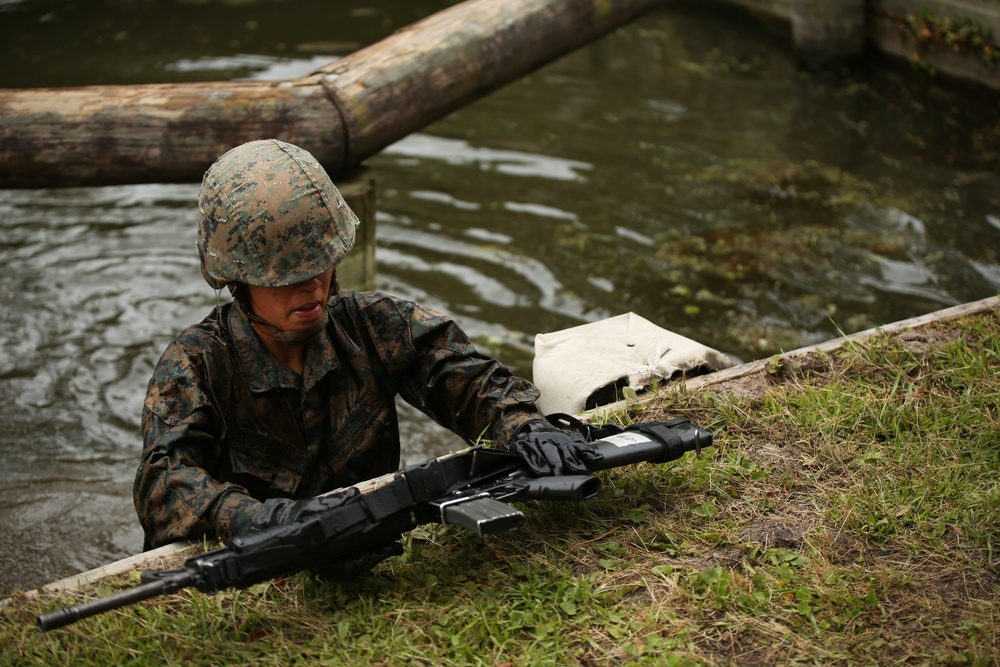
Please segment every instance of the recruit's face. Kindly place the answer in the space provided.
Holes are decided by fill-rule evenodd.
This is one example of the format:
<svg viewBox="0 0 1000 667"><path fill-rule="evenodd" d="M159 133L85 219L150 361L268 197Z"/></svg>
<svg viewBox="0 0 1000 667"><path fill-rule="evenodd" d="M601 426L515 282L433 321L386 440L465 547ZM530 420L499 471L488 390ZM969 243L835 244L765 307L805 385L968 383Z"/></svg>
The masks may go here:
<svg viewBox="0 0 1000 667"><path fill-rule="evenodd" d="M254 315L265 320L283 331L293 331L306 329L315 324L322 318L329 294L333 271L332 270L311 280L293 285L273 288L267 287L248 286L248 295L251 309Z"/></svg>

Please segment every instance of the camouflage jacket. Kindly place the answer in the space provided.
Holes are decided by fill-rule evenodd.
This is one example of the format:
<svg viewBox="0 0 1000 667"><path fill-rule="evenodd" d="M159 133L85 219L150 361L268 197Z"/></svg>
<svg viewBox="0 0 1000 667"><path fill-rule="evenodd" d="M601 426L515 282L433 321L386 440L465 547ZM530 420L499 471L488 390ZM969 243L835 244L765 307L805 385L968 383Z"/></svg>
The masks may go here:
<svg viewBox="0 0 1000 667"><path fill-rule="evenodd" d="M305 367L301 377L268 353L241 311L230 304L216 310L202 322L187 328L166 348L149 383L142 416L143 451L134 486L134 500L148 548L185 538L224 538L245 532L263 500L276 497L305 498L396 470L400 459L400 440L394 400L396 394L469 442L482 435L504 445L524 422L541 417L535 406L538 390L494 360L480 354L454 322L433 310L381 293L340 292L328 302L330 317L325 331L307 343Z"/></svg>

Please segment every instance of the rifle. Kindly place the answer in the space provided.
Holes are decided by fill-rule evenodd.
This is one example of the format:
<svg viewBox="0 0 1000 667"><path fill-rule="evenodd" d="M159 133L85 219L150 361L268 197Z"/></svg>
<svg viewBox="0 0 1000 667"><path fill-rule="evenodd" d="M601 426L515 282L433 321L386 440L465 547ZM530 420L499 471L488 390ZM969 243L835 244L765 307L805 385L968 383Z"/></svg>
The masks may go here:
<svg viewBox="0 0 1000 667"><path fill-rule="evenodd" d="M459 526L481 537L503 533L520 528L526 520L522 513L506 503L523 500L585 500L598 494L601 480L591 475L532 477L526 473L517 455L497 449L474 447L462 452L412 465L395 473L389 482L363 494L351 486L342 505L293 522L227 540L224 547L191 557L178 569L143 573L140 586L96 600L42 614L36 621L41 632L59 628L81 619L190 587L209 594L228 588L242 588L337 559L346 558L398 539L403 533L427 522ZM698 452L712 443L712 434L684 419L634 424L624 429L614 426L598 428L571 419L577 427L587 427L591 445L604 459L587 467L592 472L644 461L663 463L678 459L690 450Z"/></svg>

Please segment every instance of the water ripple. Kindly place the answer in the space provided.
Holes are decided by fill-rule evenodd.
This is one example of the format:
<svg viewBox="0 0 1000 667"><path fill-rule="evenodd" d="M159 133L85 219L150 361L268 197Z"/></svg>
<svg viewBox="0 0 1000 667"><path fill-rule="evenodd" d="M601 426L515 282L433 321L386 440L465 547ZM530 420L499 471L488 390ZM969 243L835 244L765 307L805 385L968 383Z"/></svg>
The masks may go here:
<svg viewBox="0 0 1000 667"><path fill-rule="evenodd" d="M474 165L484 170L502 173L506 175L549 179L561 181L582 181L586 178L579 172L593 170L593 165L585 162L520 151L476 147L465 140L443 138L417 132L383 149L382 153L391 156L442 161L451 165Z"/></svg>

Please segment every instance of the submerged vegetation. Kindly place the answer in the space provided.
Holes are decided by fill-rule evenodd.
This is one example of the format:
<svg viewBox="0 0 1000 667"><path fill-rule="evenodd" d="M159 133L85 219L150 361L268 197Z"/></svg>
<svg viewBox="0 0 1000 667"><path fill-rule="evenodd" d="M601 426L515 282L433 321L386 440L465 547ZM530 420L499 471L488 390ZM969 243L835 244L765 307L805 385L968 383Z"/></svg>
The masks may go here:
<svg viewBox="0 0 1000 667"><path fill-rule="evenodd" d="M991 31L972 19L962 16L952 18L940 17L927 10L916 14L910 14L898 20L899 31L913 41L917 50L913 56L914 64L924 66L931 75L935 73L932 67L926 63L921 54L927 55L937 49L944 49L957 53L968 53L989 68L996 69L998 60L998 49Z"/></svg>
<svg viewBox="0 0 1000 667"><path fill-rule="evenodd" d="M877 305L879 292L903 291L914 298L938 299L937 293L951 290L957 274L976 276L962 267L968 261L952 250L940 250L935 241L935 219L948 193L903 193L891 187L815 161L792 162L758 157L717 162L684 177L678 185L693 202L714 199L728 203L700 226L673 225L652 242L654 251L630 256L628 268L617 272L616 286L629 295L633 308L682 331L688 326L704 343L751 360L829 338L839 332L854 333L885 321L886 313Z"/></svg>
<svg viewBox="0 0 1000 667"><path fill-rule="evenodd" d="M425 527L405 536L405 556L388 560L362 581L335 585L305 574L212 596L190 591L136 605L43 635L33 628L37 613L136 584L135 576L115 577L84 593L20 595L0 611L0 664L453 665L986 664L1000 662L1000 311L851 343L836 352L774 358L762 375L695 391L674 387L657 389L655 398L607 416L618 421L687 416L716 433L714 448L668 465L645 464L600 473L605 486L598 498L582 504L526 504L527 529L485 541L451 528Z"/></svg>
<svg viewBox="0 0 1000 667"><path fill-rule="evenodd" d="M623 214L601 225L587 218L552 225L552 241L567 258L588 257L587 274L600 276L608 293L654 322L744 360L757 359L897 319L985 296L996 291L996 166L1000 164L1000 124L992 112L971 123L961 99L936 87L858 75L846 78L798 75L799 95L785 106L756 108L742 131L741 118L725 116L733 129L709 153L640 143L648 174L634 199L658 203L655 207L623 204ZM760 142L758 122L787 129L771 132L769 142ZM902 303L919 306L903 313ZM944 181L930 175L951 173ZM724 59L724 51L708 62Z"/></svg>

